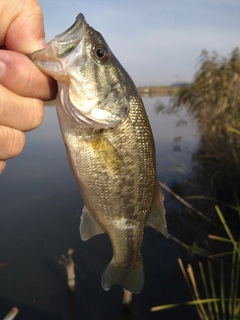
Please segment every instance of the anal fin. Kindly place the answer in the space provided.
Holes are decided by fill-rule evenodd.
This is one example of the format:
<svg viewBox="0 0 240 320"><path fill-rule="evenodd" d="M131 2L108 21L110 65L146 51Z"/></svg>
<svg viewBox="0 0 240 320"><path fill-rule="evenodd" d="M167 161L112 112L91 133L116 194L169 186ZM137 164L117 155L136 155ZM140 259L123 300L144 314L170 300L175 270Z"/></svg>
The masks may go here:
<svg viewBox="0 0 240 320"><path fill-rule="evenodd" d="M94 236L105 232L103 230L91 215L85 205L82 211L81 220L79 229L80 231L80 235L82 240L85 241Z"/></svg>
<svg viewBox="0 0 240 320"><path fill-rule="evenodd" d="M158 181L156 179L156 186L154 199L152 208L150 214L148 218L147 224L154 228L165 236L168 237L167 225L165 215L165 210L163 200L164 202L164 195L161 189Z"/></svg>

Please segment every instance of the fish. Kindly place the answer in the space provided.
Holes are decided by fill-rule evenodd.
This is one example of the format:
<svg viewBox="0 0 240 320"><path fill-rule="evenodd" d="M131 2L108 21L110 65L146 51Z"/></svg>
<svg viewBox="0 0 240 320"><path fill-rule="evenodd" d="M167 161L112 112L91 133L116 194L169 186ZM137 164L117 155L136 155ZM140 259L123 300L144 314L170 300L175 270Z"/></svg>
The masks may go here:
<svg viewBox="0 0 240 320"><path fill-rule="evenodd" d="M46 47L32 53L28 56L42 72L51 76L58 82L58 94L56 100L56 109L71 171L78 184L84 204L81 216L80 229L81 240L85 240L105 232L109 236L114 256L102 274L101 282L103 289L108 290L114 285L120 285L127 290L134 293L138 293L142 290L144 283L144 274L141 250L145 226L149 225L166 236L168 235L165 215L164 196L157 178L154 140L150 124L141 98L131 78L114 55L102 35L86 22L84 15L80 13L71 27L64 32L56 36L48 43Z"/></svg>

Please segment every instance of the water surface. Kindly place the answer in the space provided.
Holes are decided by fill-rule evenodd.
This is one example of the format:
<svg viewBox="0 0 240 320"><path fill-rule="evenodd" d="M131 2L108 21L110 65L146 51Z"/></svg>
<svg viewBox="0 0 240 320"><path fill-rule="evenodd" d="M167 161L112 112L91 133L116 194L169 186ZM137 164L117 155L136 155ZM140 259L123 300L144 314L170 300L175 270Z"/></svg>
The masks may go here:
<svg viewBox="0 0 240 320"><path fill-rule="evenodd" d="M106 292L100 287L101 275L111 258L111 246L107 235L100 235L85 242L81 241L78 228L83 204L78 188L70 172L54 106L46 108L44 123L37 129L26 134L27 143L23 153L18 157L8 161L6 170L0 177L0 264L0 319L15 305L21 310L16 319L123 319L122 306L122 289L117 286ZM146 228L143 249L143 255L145 271L145 285L142 293L134 296L133 311L129 319L166 319L172 319L179 313L179 309L165 311L164 313L150 313L151 307L161 304L187 301L191 298L176 260L182 253L180 246L158 234L154 229ZM156 144L158 178L170 185L175 181L183 181L191 169L191 157L198 144L195 132L195 124L189 119L187 126L175 126L179 119L186 116L184 112L175 115L157 114L154 107L158 98L143 98L152 127ZM69 249L73 247L76 270L77 291L75 297L70 298L67 291L65 270L58 262L59 257ZM195 308L181 308L181 315L189 319L196 317ZM172 198L166 194L166 206L171 207ZM167 216L170 231L171 229L171 216ZM177 145L174 138L182 136Z"/></svg>

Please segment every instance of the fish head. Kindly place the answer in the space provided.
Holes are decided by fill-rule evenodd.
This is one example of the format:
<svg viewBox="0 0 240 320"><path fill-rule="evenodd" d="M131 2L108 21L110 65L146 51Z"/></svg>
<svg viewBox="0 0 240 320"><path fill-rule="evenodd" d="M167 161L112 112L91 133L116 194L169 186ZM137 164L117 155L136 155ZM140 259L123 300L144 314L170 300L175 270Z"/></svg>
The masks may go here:
<svg viewBox="0 0 240 320"><path fill-rule="evenodd" d="M127 117L129 109L129 102L133 84L130 78L111 51L101 34L88 25L83 15L79 13L74 24L64 32L54 37L54 39L47 44L46 48L37 51L29 55L30 59L45 73L53 77L58 83L60 99L66 112L73 120L77 121L86 127L91 127L101 129L113 127L123 122Z"/></svg>

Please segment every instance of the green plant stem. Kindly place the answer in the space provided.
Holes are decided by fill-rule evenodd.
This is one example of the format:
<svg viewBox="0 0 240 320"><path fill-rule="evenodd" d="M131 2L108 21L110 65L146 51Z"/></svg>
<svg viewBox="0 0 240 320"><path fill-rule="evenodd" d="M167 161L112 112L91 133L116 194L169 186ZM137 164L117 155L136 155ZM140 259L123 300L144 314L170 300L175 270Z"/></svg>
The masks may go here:
<svg viewBox="0 0 240 320"><path fill-rule="evenodd" d="M220 287L221 303L222 313L225 317L226 313L225 302L224 285L224 275L223 260L221 260L220 265L220 271L221 269L220 277L221 281L220 282Z"/></svg>
<svg viewBox="0 0 240 320"><path fill-rule="evenodd" d="M211 263L212 262L208 261L209 277L210 284L211 288L212 294L213 299L215 299L214 302L214 308L216 316L216 319L219 320L220 320L219 314L219 310L217 300L216 302L217 297L216 299L216 294L214 282Z"/></svg>
<svg viewBox="0 0 240 320"><path fill-rule="evenodd" d="M199 266L202 279L203 283L206 296L207 299L210 299L209 288L208 290L207 282L204 270L202 263L203 262L199 262ZM210 302L209 301L208 306L210 318L212 320L214 320L214 316L212 306Z"/></svg>

